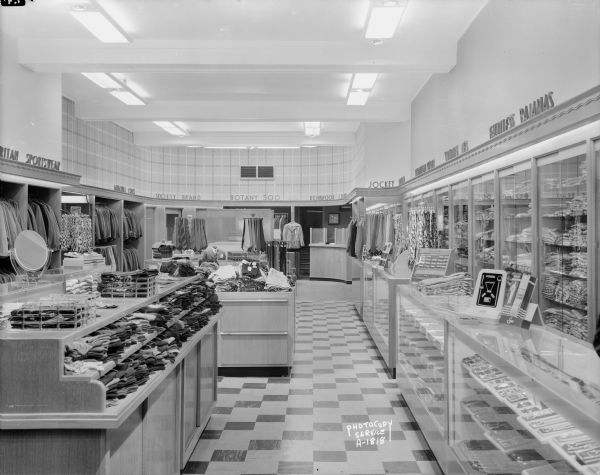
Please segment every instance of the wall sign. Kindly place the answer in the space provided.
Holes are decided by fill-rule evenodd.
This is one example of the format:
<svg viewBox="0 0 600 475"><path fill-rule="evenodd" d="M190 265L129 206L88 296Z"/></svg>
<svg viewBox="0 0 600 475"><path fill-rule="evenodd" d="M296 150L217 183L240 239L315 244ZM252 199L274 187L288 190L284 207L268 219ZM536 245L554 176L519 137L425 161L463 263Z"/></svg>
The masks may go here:
<svg viewBox="0 0 600 475"><path fill-rule="evenodd" d="M333 194L315 195L310 195L309 198L310 201L331 201L339 199L345 199L347 195L346 193L342 193L337 195Z"/></svg>
<svg viewBox="0 0 600 475"><path fill-rule="evenodd" d="M25 157L25 163L38 167L43 168L55 170L60 170L61 163L58 161L35 155L27 153ZM0 158L13 161L18 161L20 152L17 150L6 147L0 146Z"/></svg>
<svg viewBox="0 0 600 475"><path fill-rule="evenodd" d="M519 115L521 124L554 107L555 105L553 98L553 91L549 91L548 93L534 100L530 103L524 106L519 109ZM515 113L513 113L490 126L489 131L489 138L491 139L515 127L516 126Z"/></svg>
<svg viewBox="0 0 600 475"><path fill-rule="evenodd" d="M406 181L406 177L404 176L402 176L402 177L398 179L398 186L403 185Z"/></svg>
<svg viewBox="0 0 600 475"><path fill-rule="evenodd" d="M448 161L453 159L457 157L461 154L465 153L469 150L469 146L468 141L464 141L460 144L460 148L458 144L444 153L445 157L445 161Z"/></svg>
<svg viewBox="0 0 600 475"><path fill-rule="evenodd" d="M55 170L60 170L61 163L57 161L39 156L34 155L30 154L26 154L26 163L42 168L50 169Z"/></svg>
<svg viewBox="0 0 600 475"><path fill-rule="evenodd" d="M432 169L435 168L435 160L431 160L425 164L420 166L415 169L415 176L419 176Z"/></svg>
<svg viewBox="0 0 600 475"><path fill-rule="evenodd" d="M133 188L127 188L124 186L118 185L114 185L114 191L135 195L135 189Z"/></svg>
<svg viewBox="0 0 600 475"><path fill-rule="evenodd" d="M19 151L5 147L0 146L0 158L7 160L18 161Z"/></svg>
<svg viewBox="0 0 600 475"><path fill-rule="evenodd" d="M388 188L396 186L394 185L395 181L393 180L390 180L386 181L373 181L369 183L369 188Z"/></svg>

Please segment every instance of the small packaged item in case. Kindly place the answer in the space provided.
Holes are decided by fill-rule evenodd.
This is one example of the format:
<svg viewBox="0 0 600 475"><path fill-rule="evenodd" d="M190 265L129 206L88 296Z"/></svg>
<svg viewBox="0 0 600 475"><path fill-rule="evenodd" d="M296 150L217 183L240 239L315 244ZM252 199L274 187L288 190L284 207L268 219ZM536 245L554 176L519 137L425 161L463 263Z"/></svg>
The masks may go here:
<svg viewBox="0 0 600 475"><path fill-rule="evenodd" d="M578 452L577 451L576 457L577 461L584 465L594 464L595 463L600 462L600 447L594 448Z"/></svg>
<svg viewBox="0 0 600 475"><path fill-rule="evenodd" d="M530 412L529 414L523 416L523 419L528 422L549 417L556 416L556 414L552 409L546 408Z"/></svg>

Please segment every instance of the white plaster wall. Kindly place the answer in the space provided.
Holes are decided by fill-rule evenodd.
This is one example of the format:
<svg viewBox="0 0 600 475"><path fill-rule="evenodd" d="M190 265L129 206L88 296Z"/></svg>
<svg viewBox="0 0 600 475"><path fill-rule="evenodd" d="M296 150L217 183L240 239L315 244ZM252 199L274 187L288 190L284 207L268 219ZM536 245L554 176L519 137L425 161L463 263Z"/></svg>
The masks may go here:
<svg viewBox="0 0 600 475"><path fill-rule="evenodd" d="M411 138L412 160L411 173L417 167L433 159L439 164L444 161L444 152L467 139L471 148L489 140L489 126L514 112L518 126L520 122L518 112L520 108L549 91L554 91L554 100L558 104L600 84L600 2L594 0L490 0L460 40L456 67L448 74L433 76L412 103L412 127Z"/></svg>
<svg viewBox="0 0 600 475"><path fill-rule="evenodd" d="M409 121L400 123L362 123L356 136L356 143L355 186L360 187L369 187L370 182L393 181L396 186L401 176L409 177L411 164L410 155L410 135L411 125Z"/></svg>
<svg viewBox="0 0 600 475"><path fill-rule="evenodd" d="M17 43L16 39L0 31L0 146L19 150L19 161L25 161L27 153L60 162L62 145L62 105L61 76L57 73L35 73L19 65L17 61Z"/></svg>

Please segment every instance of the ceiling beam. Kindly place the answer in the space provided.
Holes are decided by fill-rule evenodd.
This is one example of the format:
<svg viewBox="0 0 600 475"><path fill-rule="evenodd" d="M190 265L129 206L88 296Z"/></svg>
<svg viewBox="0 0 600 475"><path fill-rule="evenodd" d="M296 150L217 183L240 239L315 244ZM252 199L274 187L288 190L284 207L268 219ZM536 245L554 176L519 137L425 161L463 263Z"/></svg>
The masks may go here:
<svg viewBox="0 0 600 475"><path fill-rule="evenodd" d="M111 120L116 121L141 120L214 121L306 121L314 120L322 122L348 121L357 122L401 122L410 120L410 105L403 101L388 102L369 101L366 106L347 106L344 98L334 102L270 101L162 101L150 102L145 106L128 106L106 101L102 103L87 101L76 102L76 117L85 120Z"/></svg>
<svg viewBox="0 0 600 475"><path fill-rule="evenodd" d="M196 145L219 146L280 146L321 145L352 146L355 144L355 132L324 132L318 137L313 138L307 137L302 133L283 133L273 132L269 133L255 132L233 132L193 132L182 138L171 136L166 133L144 132L134 132L134 139L136 144L142 146L179 146Z"/></svg>
<svg viewBox="0 0 600 475"><path fill-rule="evenodd" d="M125 45L102 44L94 41L45 40L19 39L19 63L37 72L87 72L91 71L120 72L147 71L181 72L192 71L304 71L374 72L387 73L391 72L424 71L434 73L446 73L456 64L456 44L406 45L390 42L376 46L363 40L354 42L284 41L141 41Z"/></svg>

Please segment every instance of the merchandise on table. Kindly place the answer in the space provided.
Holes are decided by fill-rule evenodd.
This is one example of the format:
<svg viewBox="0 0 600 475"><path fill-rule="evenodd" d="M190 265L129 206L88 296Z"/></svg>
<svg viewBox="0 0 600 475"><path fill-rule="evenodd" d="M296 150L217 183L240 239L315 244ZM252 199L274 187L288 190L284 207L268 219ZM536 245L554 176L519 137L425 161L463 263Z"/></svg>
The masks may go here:
<svg viewBox="0 0 600 475"><path fill-rule="evenodd" d="M44 330L71 329L83 326L95 317L95 310L94 303L92 299L75 296L61 295L63 296L53 296L34 303L26 303L22 305L17 309L11 311L10 323L13 329L26 330Z"/></svg>
<svg viewBox="0 0 600 475"><path fill-rule="evenodd" d="M472 277L467 273L463 272L460 272L441 277L424 279L416 284L417 289L426 295L471 295L473 290Z"/></svg>
<svg viewBox="0 0 600 475"><path fill-rule="evenodd" d="M163 369L175 360L183 343L209 323L210 317L218 312L221 306L211 282L199 281L190 284L164 298L159 302L148 305L78 340L67 343L65 351L65 374L88 374L92 371L98 374L107 391L106 396L108 405L114 405L116 401L135 391L149 380L152 373Z"/></svg>
<svg viewBox="0 0 600 475"><path fill-rule="evenodd" d="M75 295L80 294L93 294L97 293L98 283L98 279L94 278L95 277L91 275L84 278L79 279L75 278L66 280L66 293Z"/></svg>
<svg viewBox="0 0 600 475"><path fill-rule="evenodd" d="M101 274L101 278L98 287L102 297L117 298L143 298L153 296L156 292L156 278L158 274L158 270L140 270L132 272L105 272Z"/></svg>

